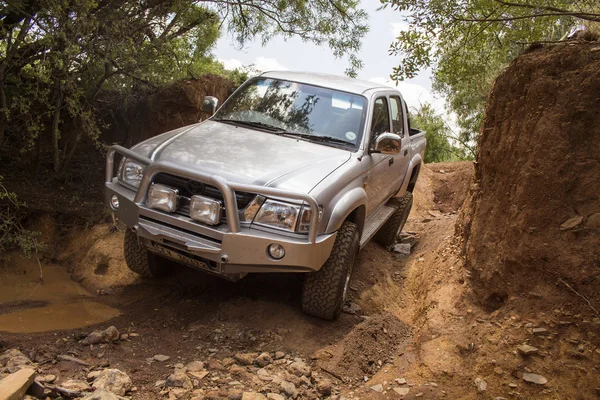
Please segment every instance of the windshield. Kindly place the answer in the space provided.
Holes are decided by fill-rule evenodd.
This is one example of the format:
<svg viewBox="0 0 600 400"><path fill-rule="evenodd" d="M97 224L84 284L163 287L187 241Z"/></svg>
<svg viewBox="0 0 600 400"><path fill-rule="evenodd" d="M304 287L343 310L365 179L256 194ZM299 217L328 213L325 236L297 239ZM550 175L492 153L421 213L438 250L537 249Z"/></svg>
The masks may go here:
<svg viewBox="0 0 600 400"><path fill-rule="evenodd" d="M213 119L223 121L229 121L259 127L267 127L279 129L283 132L301 134L302 138L309 140L313 139L326 138L334 139L338 142L356 145L360 139L361 128L365 103L364 96L293 82L267 78L257 78L249 82L230 98L216 114Z"/></svg>

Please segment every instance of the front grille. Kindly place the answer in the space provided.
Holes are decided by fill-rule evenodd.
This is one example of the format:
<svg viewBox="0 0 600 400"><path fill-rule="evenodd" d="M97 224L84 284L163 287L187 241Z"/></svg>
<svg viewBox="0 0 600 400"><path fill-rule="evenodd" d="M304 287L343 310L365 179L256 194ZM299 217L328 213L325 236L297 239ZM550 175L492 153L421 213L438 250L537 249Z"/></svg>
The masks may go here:
<svg viewBox="0 0 600 400"><path fill-rule="evenodd" d="M224 205L224 198L222 193L217 187L192 180L165 173L158 173L154 179L154 183L163 184L178 189L180 198L180 204L177 213L184 215L189 215L189 200L194 195L199 195L221 201ZM240 192L235 192L237 205L239 210L244 209L253 200L256 195L252 193Z"/></svg>

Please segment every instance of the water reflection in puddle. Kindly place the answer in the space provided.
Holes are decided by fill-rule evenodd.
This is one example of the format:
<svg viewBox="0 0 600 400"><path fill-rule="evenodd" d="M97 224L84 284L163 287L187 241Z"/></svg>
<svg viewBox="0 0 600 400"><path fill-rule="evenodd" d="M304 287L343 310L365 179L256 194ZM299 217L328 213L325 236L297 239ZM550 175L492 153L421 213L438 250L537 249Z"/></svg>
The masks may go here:
<svg viewBox="0 0 600 400"><path fill-rule="evenodd" d="M94 296L81 285L71 280L69 275L63 267L56 265L43 265L43 283L40 283L40 272L37 260L29 260L18 257L12 257L10 261L1 261L5 265L0 265L0 331L18 333L28 333L79 328L103 322L119 315L119 310L95 301Z"/></svg>

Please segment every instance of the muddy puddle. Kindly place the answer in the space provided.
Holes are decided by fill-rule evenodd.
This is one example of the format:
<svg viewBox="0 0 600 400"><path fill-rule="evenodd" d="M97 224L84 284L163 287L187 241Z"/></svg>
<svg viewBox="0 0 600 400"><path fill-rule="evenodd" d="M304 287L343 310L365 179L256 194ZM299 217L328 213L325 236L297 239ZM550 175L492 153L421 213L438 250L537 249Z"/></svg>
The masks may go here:
<svg viewBox="0 0 600 400"><path fill-rule="evenodd" d="M95 296L79 284L73 281L63 267L56 265L42 265L42 281L40 281L40 267L36 259L30 260L11 256L11 260L0 260L0 331L16 333L28 333L71 329L83 327L103 322L119 315L119 310L95 301Z"/></svg>

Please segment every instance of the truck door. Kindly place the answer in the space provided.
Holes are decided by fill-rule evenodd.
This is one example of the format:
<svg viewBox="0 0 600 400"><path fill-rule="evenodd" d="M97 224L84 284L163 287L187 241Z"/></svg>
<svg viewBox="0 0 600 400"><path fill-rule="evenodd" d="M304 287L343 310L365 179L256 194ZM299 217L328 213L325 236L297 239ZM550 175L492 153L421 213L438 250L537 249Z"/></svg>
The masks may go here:
<svg viewBox="0 0 600 400"><path fill-rule="evenodd" d="M390 160L393 160L392 156L378 153L372 153L369 151L365 156L363 160L368 170L364 183L368 199L367 210L367 215L369 215L380 205L386 200L390 191L389 184L389 171L394 162L390 164ZM390 132L391 126L389 111L389 106L387 96L380 96L375 99L372 109L371 121L369 135L369 148L373 148L376 139L380 134Z"/></svg>
<svg viewBox="0 0 600 400"><path fill-rule="evenodd" d="M399 135L402 139L400 153L393 156L393 163L389 171L389 180L390 190L389 195L395 194L399 189L405 178L411 156L410 145L410 136L405 125L405 111L402 100L398 95L394 94L389 96L390 104L390 112L392 127L392 133Z"/></svg>

